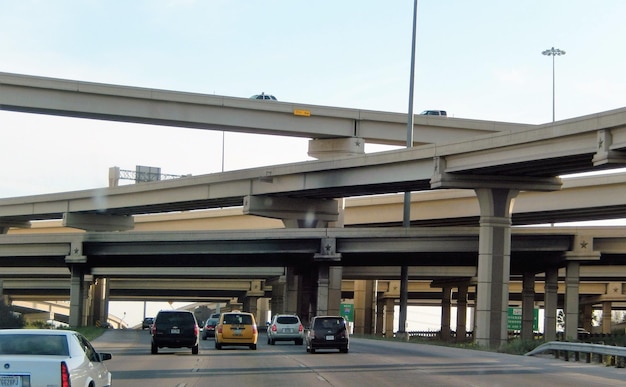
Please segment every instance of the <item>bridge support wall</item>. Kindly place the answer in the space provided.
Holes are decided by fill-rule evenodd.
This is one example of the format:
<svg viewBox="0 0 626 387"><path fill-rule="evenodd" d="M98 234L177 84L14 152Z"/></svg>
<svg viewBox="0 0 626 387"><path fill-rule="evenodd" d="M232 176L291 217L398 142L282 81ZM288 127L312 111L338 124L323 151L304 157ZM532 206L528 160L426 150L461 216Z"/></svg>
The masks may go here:
<svg viewBox="0 0 626 387"><path fill-rule="evenodd" d="M544 299L544 337L546 342L557 340L556 332L558 297L558 268L552 268L545 271Z"/></svg>
<svg viewBox="0 0 626 387"><path fill-rule="evenodd" d="M507 343L507 323L510 269L511 215L513 200L517 194L518 190L478 188L476 192L481 211L480 224L478 270L476 312L475 340L479 345L491 348L498 348Z"/></svg>
<svg viewBox="0 0 626 387"><path fill-rule="evenodd" d="M535 291L535 273L530 273L528 272L523 274L522 285L522 315L521 338L524 340L530 340L534 338L533 323L534 323Z"/></svg>

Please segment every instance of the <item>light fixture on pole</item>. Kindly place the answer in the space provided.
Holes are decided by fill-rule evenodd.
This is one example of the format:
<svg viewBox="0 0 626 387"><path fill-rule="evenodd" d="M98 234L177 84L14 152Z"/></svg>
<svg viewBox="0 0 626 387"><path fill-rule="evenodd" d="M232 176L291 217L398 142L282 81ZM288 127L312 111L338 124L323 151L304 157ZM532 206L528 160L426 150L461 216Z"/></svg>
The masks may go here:
<svg viewBox="0 0 626 387"><path fill-rule="evenodd" d="M552 122L556 121L555 120L555 56L565 55L565 51L553 48L546 50L542 51L542 54L548 56L552 56L552 77L553 83L552 87L553 91L552 96Z"/></svg>

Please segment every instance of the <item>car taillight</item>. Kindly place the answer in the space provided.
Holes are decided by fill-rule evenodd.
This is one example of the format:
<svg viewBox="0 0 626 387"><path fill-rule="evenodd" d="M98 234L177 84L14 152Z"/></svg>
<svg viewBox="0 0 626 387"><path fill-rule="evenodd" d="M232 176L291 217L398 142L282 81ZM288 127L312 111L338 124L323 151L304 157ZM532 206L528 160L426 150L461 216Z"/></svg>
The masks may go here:
<svg viewBox="0 0 626 387"><path fill-rule="evenodd" d="M303 332L304 329L302 324L300 324L298 329L299 333Z"/></svg>
<svg viewBox="0 0 626 387"><path fill-rule="evenodd" d="M199 334L199 328L197 324L195 325L194 326L194 333L197 337Z"/></svg>
<svg viewBox="0 0 626 387"><path fill-rule="evenodd" d="M255 326L254 324L252 327L253 334L257 334L258 333L257 328L256 324Z"/></svg>
<svg viewBox="0 0 626 387"><path fill-rule="evenodd" d="M277 328L275 324L274 323L271 327L272 332L276 332L277 330Z"/></svg>
<svg viewBox="0 0 626 387"><path fill-rule="evenodd" d="M153 323L151 326L151 331L152 335L156 335L157 328L156 327L156 323Z"/></svg>
<svg viewBox="0 0 626 387"><path fill-rule="evenodd" d="M66 363L65 362L61 362L61 386L64 387L71 387L71 384L69 370Z"/></svg>
<svg viewBox="0 0 626 387"><path fill-rule="evenodd" d="M216 328L218 333L222 333L222 325L217 325L217 326Z"/></svg>

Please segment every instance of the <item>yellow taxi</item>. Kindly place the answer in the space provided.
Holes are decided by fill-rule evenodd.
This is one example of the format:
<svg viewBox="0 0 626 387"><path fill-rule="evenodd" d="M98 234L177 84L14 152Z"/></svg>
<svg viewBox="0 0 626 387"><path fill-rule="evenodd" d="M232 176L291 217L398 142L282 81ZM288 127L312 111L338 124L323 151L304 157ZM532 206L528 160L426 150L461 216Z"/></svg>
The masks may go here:
<svg viewBox="0 0 626 387"><path fill-rule="evenodd" d="M253 350L257 350L258 331L254 315L250 313L238 311L225 312L220 315L220 318L215 330L215 348L220 350L224 346L247 346Z"/></svg>

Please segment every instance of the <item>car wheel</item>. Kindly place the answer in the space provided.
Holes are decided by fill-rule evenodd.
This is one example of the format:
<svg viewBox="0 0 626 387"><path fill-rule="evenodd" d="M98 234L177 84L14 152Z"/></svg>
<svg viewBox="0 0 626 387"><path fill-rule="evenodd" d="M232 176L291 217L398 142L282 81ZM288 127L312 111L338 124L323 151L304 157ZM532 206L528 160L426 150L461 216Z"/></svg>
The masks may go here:
<svg viewBox="0 0 626 387"><path fill-rule="evenodd" d="M153 354L157 354L158 352L158 346L153 343L152 342L151 349L151 353Z"/></svg>
<svg viewBox="0 0 626 387"><path fill-rule="evenodd" d="M255 344L251 344L250 347L251 350L255 350L257 349L257 345Z"/></svg>
<svg viewBox="0 0 626 387"><path fill-rule="evenodd" d="M270 343L271 345L275 345L276 341L275 339L272 339Z"/></svg>
<svg viewBox="0 0 626 387"><path fill-rule="evenodd" d="M192 354L197 355L199 352L199 345L194 345L196 346L192 347Z"/></svg>
<svg viewBox="0 0 626 387"><path fill-rule="evenodd" d="M222 349L222 345L216 341L215 344L215 348L219 350Z"/></svg>
<svg viewBox="0 0 626 387"><path fill-rule="evenodd" d="M340 351L342 353L348 353L349 349L348 351L348 348L341 348Z"/></svg>
<svg viewBox="0 0 626 387"><path fill-rule="evenodd" d="M271 340L269 336L267 339L267 344L270 345L271 345Z"/></svg>
<svg viewBox="0 0 626 387"><path fill-rule="evenodd" d="M299 340L295 340L295 345L303 345L303 340L301 339L297 339Z"/></svg>

